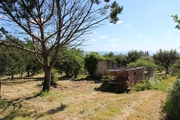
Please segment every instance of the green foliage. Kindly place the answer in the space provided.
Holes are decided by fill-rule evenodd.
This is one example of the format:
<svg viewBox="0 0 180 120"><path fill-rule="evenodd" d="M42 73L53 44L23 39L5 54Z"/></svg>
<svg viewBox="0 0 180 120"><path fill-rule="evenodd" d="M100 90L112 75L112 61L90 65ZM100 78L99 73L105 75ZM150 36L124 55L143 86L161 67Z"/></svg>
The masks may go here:
<svg viewBox="0 0 180 120"><path fill-rule="evenodd" d="M4 46L0 46L0 51L1 49L0 56L0 67L1 65L0 71L0 75L12 75L12 76L17 74L21 74L21 76L24 72L33 73L31 74L37 73L41 70L41 66L37 63L35 56L26 52L24 52L18 49ZM18 39L13 38L18 42L19 42ZM28 45L28 42L25 44ZM24 44L26 43L22 43L20 44Z"/></svg>
<svg viewBox="0 0 180 120"><path fill-rule="evenodd" d="M177 59L171 68L172 70L172 75L177 76L179 79L180 77L180 59L178 57L178 61Z"/></svg>
<svg viewBox="0 0 180 120"><path fill-rule="evenodd" d="M85 60L85 67L87 70L90 76L93 77L94 75L95 70L97 69L97 65L100 60L102 60L102 58L99 53L95 52L90 52L92 53L86 54L85 58L84 62Z"/></svg>
<svg viewBox="0 0 180 120"><path fill-rule="evenodd" d="M12 76L16 74L23 74L25 72L26 66L25 55L26 57L25 53L19 50L14 48L10 48L2 46L0 46L0 49L4 49L6 50L2 51L4 53L0 53L0 55L1 63L0 61L1 67L0 74L3 75L10 75Z"/></svg>
<svg viewBox="0 0 180 120"><path fill-rule="evenodd" d="M169 89L172 89L173 88L173 84L176 82L177 78L176 77L172 77L172 76L166 75L166 76L161 78L161 77L160 78L157 78L160 82L158 86L158 90L161 90L166 92L169 91ZM163 80L162 78L164 78ZM166 78L166 79L165 79Z"/></svg>
<svg viewBox="0 0 180 120"><path fill-rule="evenodd" d="M113 52L110 52L103 55L103 56L105 60L109 60L114 61L114 58L115 56Z"/></svg>
<svg viewBox="0 0 180 120"><path fill-rule="evenodd" d="M127 63L127 56L122 54L120 54L115 57L115 61L122 67L126 67Z"/></svg>
<svg viewBox="0 0 180 120"><path fill-rule="evenodd" d="M148 56L149 55L148 51L146 52L134 50L132 50L128 52L127 57L127 63L135 62L143 56Z"/></svg>
<svg viewBox="0 0 180 120"><path fill-rule="evenodd" d="M132 91L138 91L151 90L153 89L156 90L158 89L158 86L160 82L159 80L151 81L153 80L143 80L143 82L135 85L135 86L132 87Z"/></svg>
<svg viewBox="0 0 180 120"><path fill-rule="evenodd" d="M0 109L2 109L8 106L9 104L9 103L5 101L0 98Z"/></svg>
<svg viewBox="0 0 180 120"><path fill-rule="evenodd" d="M180 20L177 14L176 15L172 15L174 22L178 23L177 24L175 27L175 28L180 29Z"/></svg>
<svg viewBox="0 0 180 120"><path fill-rule="evenodd" d="M58 77L58 71L54 69L52 69L51 74L51 85L57 85Z"/></svg>
<svg viewBox="0 0 180 120"><path fill-rule="evenodd" d="M128 64L127 63L127 68L136 67L141 67L142 66L148 69L156 67L155 63L151 60L145 59L139 59L135 62L132 62Z"/></svg>
<svg viewBox="0 0 180 120"><path fill-rule="evenodd" d="M165 101L163 108L163 111L166 115L167 119L174 120L180 120L180 113L179 115L180 111L180 80L177 80L174 85L173 88L169 93L167 97L166 103Z"/></svg>
<svg viewBox="0 0 180 120"><path fill-rule="evenodd" d="M64 48L63 49L60 53L59 59L58 60L55 66L55 70L56 69L62 73L65 73L66 75L66 77L72 77L74 76L76 78L78 74L82 73L83 72L84 64L84 58L83 51L82 51L79 49L71 48L73 49Z"/></svg>
<svg viewBox="0 0 180 120"><path fill-rule="evenodd" d="M169 68L171 68L171 67L174 63L179 57L179 56L176 50L172 50L172 48L170 51L166 50L163 51L161 48L157 53L153 55L153 58L156 64L164 67L166 71L166 73L169 73Z"/></svg>
<svg viewBox="0 0 180 120"><path fill-rule="evenodd" d="M111 11L110 15L111 21L109 22L114 23L115 23L119 21L119 18L116 16L122 12L123 8L121 5L121 8L115 0L111 5Z"/></svg>

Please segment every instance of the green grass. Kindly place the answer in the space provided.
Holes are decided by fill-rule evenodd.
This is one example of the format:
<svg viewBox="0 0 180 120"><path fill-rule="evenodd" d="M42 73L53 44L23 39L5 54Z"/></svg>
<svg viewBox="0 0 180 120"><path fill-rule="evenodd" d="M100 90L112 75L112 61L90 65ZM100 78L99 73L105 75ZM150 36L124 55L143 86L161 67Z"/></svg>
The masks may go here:
<svg viewBox="0 0 180 120"><path fill-rule="evenodd" d="M0 109L2 109L8 106L9 105L8 102L7 103L4 99L3 101L0 97Z"/></svg>
<svg viewBox="0 0 180 120"><path fill-rule="evenodd" d="M159 91L160 90L165 91L169 91L169 89L172 89L173 85L177 80L177 77L169 77L169 78L161 80L159 84L157 86Z"/></svg>

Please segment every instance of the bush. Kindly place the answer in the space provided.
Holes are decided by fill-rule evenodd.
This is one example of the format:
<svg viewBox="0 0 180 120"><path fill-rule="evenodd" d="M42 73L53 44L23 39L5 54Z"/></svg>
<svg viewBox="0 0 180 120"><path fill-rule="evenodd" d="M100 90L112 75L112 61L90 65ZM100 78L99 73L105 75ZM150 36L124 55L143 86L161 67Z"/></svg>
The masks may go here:
<svg viewBox="0 0 180 120"><path fill-rule="evenodd" d="M152 61L142 59L138 59L136 62L132 62L128 64L127 63L127 68L138 67L143 66L147 69L153 68L156 67L155 63Z"/></svg>
<svg viewBox="0 0 180 120"><path fill-rule="evenodd" d="M166 102L165 102L163 107L163 111L166 115L166 118L170 120L180 120L180 80L177 80L174 85L173 88L169 93L167 97Z"/></svg>
<svg viewBox="0 0 180 120"><path fill-rule="evenodd" d="M0 99L0 109L2 109L8 106L8 102L4 101L5 100Z"/></svg>
<svg viewBox="0 0 180 120"><path fill-rule="evenodd" d="M134 91L139 91L150 90L154 89L152 90L157 90L158 88L159 80L151 81L153 80L143 80L143 82L135 85L135 86L132 87L133 92Z"/></svg>
<svg viewBox="0 0 180 120"><path fill-rule="evenodd" d="M84 59L85 64L85 68L86 68L88 72L91 77L94 77L94 74L97 68L96 67L99 61L103 59L102 58L99 53L95 52L92 52L90 53L85 56L85 61Z"/></svg>
<svg viewBox="0 0 180 120"><path fill-rule="evenodd" d="M122 93L126 91L123 89L118 85L117 85L115 81L109 80L104 80L99 88L95 88L95 90L100 91L107 92L118 93Z"/></svg>

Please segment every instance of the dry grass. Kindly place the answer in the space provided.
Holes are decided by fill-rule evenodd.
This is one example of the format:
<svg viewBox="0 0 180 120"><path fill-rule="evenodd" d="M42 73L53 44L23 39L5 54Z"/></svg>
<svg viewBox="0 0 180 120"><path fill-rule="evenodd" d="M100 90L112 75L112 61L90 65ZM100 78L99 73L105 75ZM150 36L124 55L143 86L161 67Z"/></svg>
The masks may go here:
<svg viewBox="0 0 180 120"><path fill-rule="evenodd" d="M41 83L40 78L38 79L32 79L8 80L3 80L2 91L2 98L10 103L8 107L4 109L0 109L0 120L6 119L21 120L64 120L147 120L155 120L160 119L160 110L161 102L166 98L166 93L161 91L145 91L126 94L121 94L107 93L93 90L97 87L101 84L96 84L91 81L60 81L57 83L61 86L57 88L52 88L49 93L45 93L41 96L36 96L41 90L41 86L39 86ZM35 77L40 77L39 75Z"/></svg>

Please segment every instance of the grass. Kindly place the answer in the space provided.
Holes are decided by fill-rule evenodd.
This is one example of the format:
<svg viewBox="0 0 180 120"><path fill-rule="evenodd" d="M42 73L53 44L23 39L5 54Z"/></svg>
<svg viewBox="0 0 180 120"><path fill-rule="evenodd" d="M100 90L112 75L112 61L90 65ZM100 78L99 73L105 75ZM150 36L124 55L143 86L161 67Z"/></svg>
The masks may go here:
<svg viewBox="0 0 180 120"><path fill-rule="evenodd" d="M41 86L38 85L43 81L36 80L34 77L33 80L23 80L23 82L17 81L3 80L2 91L2 99L8 103L11 103L11 105L4 108L0 109L0 119L6 119L21 120L25 119L30 120L36 119L41 120L47 119L45 120L56 119L60 120L69 119L77 119L104 120L129 119L133 118L142 119L156 119L160 118L160 109L161 101L165 101L166 93L163 91L159 91L155 90L135 92L129 93L119 94L97 91L93 89L100 87L100 83L96 84L91 81L87 81L83 80L77 81L68 80L58 81L60 87L56 88L51 88L49 93L45 92L41 93L40 96L36 96L41 90ZM164 86L166 89L169 84L164 81L163 79L160 88L161 90ZM175 78L170 78L166 81L174 81Z"/></svg>
<svg viewBox="0 0 180 120"><path fill-rule="evenodd" d="M177 77L169 77L169 78L161 80L161 81L157 87L158 87L158 90L167 91L169 91L169 89L172 89L173 85L177 80Z"/></svg>

